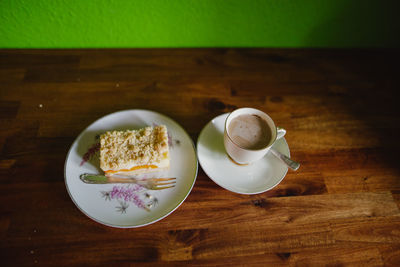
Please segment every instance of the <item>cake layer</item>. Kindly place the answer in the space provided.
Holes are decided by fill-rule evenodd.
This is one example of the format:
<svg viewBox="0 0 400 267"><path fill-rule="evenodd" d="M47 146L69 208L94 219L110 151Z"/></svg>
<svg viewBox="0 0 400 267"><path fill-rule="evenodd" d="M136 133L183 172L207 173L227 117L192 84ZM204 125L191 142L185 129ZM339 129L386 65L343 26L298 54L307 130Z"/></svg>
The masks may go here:
<svg viewBox="0 0 400 267"><path fill-rule="evenodd" d="M167 159L163 159L159 164L155 165L147 165L135 166L131 168L127 169L113 170L105 171L106 175L113 176L111 175L115 175L130 176L140 174L152 172L156 172L166 170L169 168L169 160Z"/></svg>
<svg viewBox="0 0 400 267"><path fill-rule="evenodd" d="M107 132L100 136L100 167L106 174L111 175L117 174L126 175L130 175L155 171L162 170L169 168L169 157L168 136L166 126L163 125L154 127L147 127L137 130L115 131Z"/></svg>

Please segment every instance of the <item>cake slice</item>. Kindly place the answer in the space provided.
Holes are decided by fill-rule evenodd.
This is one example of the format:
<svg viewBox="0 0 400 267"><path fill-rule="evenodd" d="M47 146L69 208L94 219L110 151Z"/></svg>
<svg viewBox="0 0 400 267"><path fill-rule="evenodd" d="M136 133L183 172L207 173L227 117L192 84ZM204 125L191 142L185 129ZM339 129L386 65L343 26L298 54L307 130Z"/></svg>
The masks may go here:
<svg viewBox="0 0 400 267"><path fill-rule="evenodd" d="M105 133L100 136L100 167L105 173L108 176L118 175L131 176L144 173L164 170L169 168L169 153L167 127L163 125L153 127L147 127L137 130L115 131L110 131Z"/></svg>

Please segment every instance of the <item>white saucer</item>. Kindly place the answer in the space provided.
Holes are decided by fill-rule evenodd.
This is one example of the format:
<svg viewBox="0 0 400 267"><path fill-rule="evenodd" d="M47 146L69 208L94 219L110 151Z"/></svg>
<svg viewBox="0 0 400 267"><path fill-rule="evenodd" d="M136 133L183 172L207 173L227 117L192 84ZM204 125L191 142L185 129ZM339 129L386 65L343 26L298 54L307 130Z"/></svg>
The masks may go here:
<svg viewBox="0 0 400 267"><path fill-rule="evenodd" d="M198 164L193 142L184 129L176 122L164 115L152 111L135 109L137 110L127 110L113 113L99 119L90 125L78 136L72 145L66 159L65 166L65 181L67 189L72 200L83 213L95 221L105 225L122 228L127 228L144 226L155 222L167 216L179 207L190 193L197 177ZM175 187L169 189L154 191L129 184L84 184L79 177L84 173L103 174L99 167L98 149L100 148L98 136L106 131L115 130L137 129L147 126L151 126L165 124L168 128L171 161L169 170L151 174L150 177L173 177L177 178Z"/></svg>
<svg viewBox="0 0 400 267"><path fill-rule="evenodd" d="M288 170L287 166L283 163L271 153L269 153L261 159L248 165L241 166L234 163L229 159L225 151L223 140L224 128L224 124L228 113L219 116L210 121L202 130L198 139L197 146L197 152L199 161L201 166L207 175L218 185L232 192L243 194L258 194L270 190L281 182L285 176ZM286 139L282 138L277 140L273 146L275 149L288 156L290 156L289 148Z"/></svg>

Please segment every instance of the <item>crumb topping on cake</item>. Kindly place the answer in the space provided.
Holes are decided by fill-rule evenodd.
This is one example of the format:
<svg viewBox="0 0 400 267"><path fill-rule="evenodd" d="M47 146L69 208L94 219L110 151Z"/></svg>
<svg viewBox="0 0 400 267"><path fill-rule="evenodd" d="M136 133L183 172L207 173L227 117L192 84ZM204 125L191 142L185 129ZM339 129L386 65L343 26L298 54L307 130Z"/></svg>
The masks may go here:
<svg viewBox="0 0 400 267"><path fill-rule="evenodd" d="M168 138L166 126L161 125L154 127L147 127L137 130L115 131L108 131L100 136L100 166L102 170L117 170L127 168L127 166L137 166L154 164L159 163L168 156Z"/></svg>

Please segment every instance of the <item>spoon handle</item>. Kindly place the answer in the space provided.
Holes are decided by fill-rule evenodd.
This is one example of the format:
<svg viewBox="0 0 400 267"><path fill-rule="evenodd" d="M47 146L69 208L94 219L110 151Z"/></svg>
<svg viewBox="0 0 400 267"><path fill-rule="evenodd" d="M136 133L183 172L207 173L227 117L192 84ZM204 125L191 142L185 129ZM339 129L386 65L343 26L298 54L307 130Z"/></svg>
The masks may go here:
<svg viewBox="0 0 400 267"><path fill-rule="evenodd" d="M270 150L272 153L274 155L284 162L288 167L295 171L300 167L300 163L297 162L291 159L285 155L273 148L270 149Z"/></svg>

